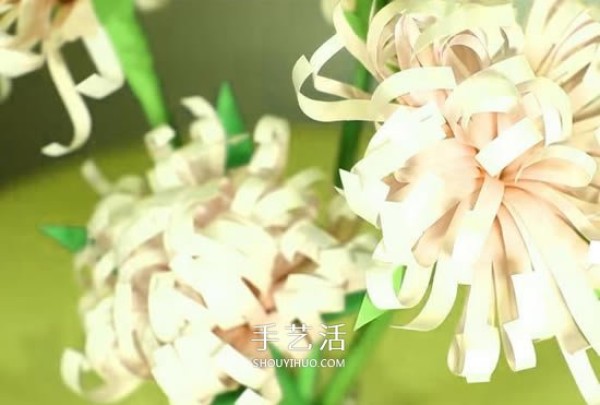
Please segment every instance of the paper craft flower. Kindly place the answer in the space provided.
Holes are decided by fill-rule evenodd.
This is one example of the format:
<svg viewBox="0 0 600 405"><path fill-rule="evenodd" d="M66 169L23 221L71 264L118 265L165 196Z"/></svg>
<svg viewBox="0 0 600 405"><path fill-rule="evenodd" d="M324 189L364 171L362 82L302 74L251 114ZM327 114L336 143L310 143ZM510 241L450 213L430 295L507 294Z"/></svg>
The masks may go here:
<svg viewBox="0 0 600 405"><path fill-rule="evenodd" d="M91 133L91 121L90 114L80 95L96 98L103 98L112 93L123 85L124 77L119 62L106 33L99 23L95 15L91 0L0 0L0 18L2 22L0 26L0 74L4 80L20 76L35 70L47 63L50 74L70 116L74 127L74 133L70 144L66 146L56 143L45 146L42 151L45 155L56 156L63 155L83 145ZM61 47L65 44L79 39L83 42L98 72L92 75L79 84L75 84L61 53Z"/></svg>
<svg viewBox="0 0 600 405"><path fill-rule="evenodd" d="M513 371L536 367L534 341L555 337L584 398L590 403L600 403L600 386L585 352L590 348L600 354L600 304L593 290L600 287L598 260L599 221L598 129L600 124L600 77L599 62L600 26L577 1L534 0L524 27L519 26L512 3L490 6L469 2L393 1L372 17L366 42L359 39L350 29L339 7L334 17L337 34L316 52L310 62L302 58L295 67L294 78L300 105L309 116L324 121L353 119L375 121L377 129L363 157L350 172L342 172L343 192L353 211L382 230L382 239L373 255L387 268L369 272L366 280L370 299L379 309L413 308L430 292L421 313L402 328L425 331L438 327L453 308L459 284L469 286L468 297L448 358L449 369L471 382L489 381L499 358L501 345ZM335 53L344 48L358 59L378 82L372 95L320 75L319 71ZM301 86L312 76L316 89L345 99L331 102L313 100L301 93ZM398 265L408 266L399 292L394 289L391 280Z"/></svg>
<svg viewBox="0 0 600 405"><path fill-rule="evenodd" d="M64 355L62 369L64 380L72 389L93 399L105 402L119 399L134 389L144 379L154 379L173 404L210 403L215 395L241 387L248 387L237 403L276 403L281 396L273 369L254 367L252 360L270 356L256 330L262 328L276 338L267 340L288 353L288 342L283 338L292 324L309 326L301 346L318 341L322 314L343 311L346 294L365 287L359 270L370 260L369 237L359 237L343 244L327 231L315 225L316 205L309 188L320 176L318 171L306 170L282 182L289 139L287 122L267 116L257 124L254 136L258 146L248 166L232 173L225 173L227 148L224 130L211 107L201 98L186 99L185 104L198 119L191 126L191 143L174 151L170 143L174 131L164 127L150 133L146 139L156 165L147 173L151 192L144 192L140 178L127 177L112 185L90 164L84 168L85 175L103 196L88 226L90 244L77 258L77 268L91 269L81 307L86 339L84 355L70 349ZM107 385L90 391L84 390L81 381L82 372L95 371ZM290 352L294 356L305 356L308 351Z"/></svg>

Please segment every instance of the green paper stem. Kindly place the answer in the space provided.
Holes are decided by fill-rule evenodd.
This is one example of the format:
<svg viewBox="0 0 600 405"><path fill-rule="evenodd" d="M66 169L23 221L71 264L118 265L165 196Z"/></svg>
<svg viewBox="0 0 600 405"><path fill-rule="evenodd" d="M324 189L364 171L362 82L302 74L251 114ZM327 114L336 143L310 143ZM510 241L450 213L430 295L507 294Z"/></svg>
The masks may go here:
<svg viewBox="0 0 600 405"><path fill-rule="evenodd" d="M371 353L388 327L393 314L389 311L378 314L367 322L356 334L351 344L344 368L339 369L328 384L321 401L325 405L338 405L344 402L348 392L357 376L362 370L364 364L369 358ZM348 121L343 123L340 141L335 179L336 185L341 188L341 180L339 174L339 169L350 170L356 161L359 144L359 137L363 127L363 123L359 121ZM371 11L374 7L377 11L387 4L390 0L358 0L354 13L347 13L348 22L362 39L366 39ZM353 82L356 87L366 91L370 89L371 75L363 65L359 64L356 69ZM404 272L399 270L397 279L400 284ZM363 300L370 302L366 293Z"/></svg>
<svg viewBox="0 0 600 405"><path fill-rule="evenodd" d="M137 16L133 0L94 0L94 5L99 19L109 35L124 70L125 75L131 89L141 106L148 122L152 128L169 123L170 119L164 96L161 87L159 77L156 71L151 51L140 22Z"/></svg>
<svg viewBox="0 0 600 405"><path fill-rule="evenodd" d="M323 395L321 403L325 405L338 405L344 402L347 393L353 385L354 381L363 368L364 363L369 359L373 351L377 345L381 337L388 328L392 318L392 312L387 312L357 332L351 344L349 353L346 359L345 367L338 369L329 383L327 388Z"/></svg>
<svg viewBox="0 0 600 405"><path fill-rule="evenodd" d="M276 377L282 393L282 399L279 405L310 405L310 403L304 398L299 389L298 382L290 370L284 367L276 367L275 370ZM277 349L277 347L271 344L269 347L271 355L273 359L280 360L284 358L283 354Z"/></svg>
<svg viewBox="0 0 600 405"><path fill-rule="evenodd" d="M341 188L342 186L340 175L340 169L346 170L350 170L355 163L359 145L359 137L364 124L360 121L345 121L342 125L337 161L334 177L336 186ZM368 19L372 0L363 0L357 2L355 11L352 13L346 13L347 20L354 30L362 39L366 39L368 28ZM361 63L357 63L356 69L354 74L353 83L356 87L362 90L367 91L370 85L371 78L369 72Z"/></svg>
<svg viewBox="0 0 600 405"><path fill-rule="evenodd" d="M309 404L314 403L317 387L319 371L319 367L305 367L298 370L297 383L298 390L304 401ZM307 358L310 360L320 360L322 353L319 346L315 344L311 350Z"/></svg>
<svg viewBox="0 0 600 405"><path fill-rule="evenodd" d="M340 143L338 152L337 165L335 175L335 182L337 187L342 187L339 170L341 169L349 171L355 163L359 145L360 137L364 124L362 121L345 121L342 125ZM356 69L354 81L354 85L362 90L368 90L370 84L371 78L370 74L366 68L360 63Z"/></svg>

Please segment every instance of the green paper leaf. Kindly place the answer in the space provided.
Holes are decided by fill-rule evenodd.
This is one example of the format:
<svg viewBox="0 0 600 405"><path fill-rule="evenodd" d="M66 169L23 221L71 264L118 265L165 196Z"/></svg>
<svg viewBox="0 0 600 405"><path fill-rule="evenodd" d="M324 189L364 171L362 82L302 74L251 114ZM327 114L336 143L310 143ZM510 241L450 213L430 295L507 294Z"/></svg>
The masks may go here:
<svg viewBox="0 0 600 405"><path fill-rule="evenodd" d="M342 317L350 315L356 313L360 310L363 300L366 295L365 291L360 291L352 293L345 295L345 309L341 312L324 314L322 317L325 322L331 322L336 320Z"/></svg>
<svg viewBox="0 0 600 405"><path fill-rule="evenodd" d="M87 231L85 227L73 226L45 225L41 225L40 229L42 233L58 242L61 246L73 253L76 253L82 250L86 245L88 240L87 237Z"/></svg>
<svg viewBox="0 0 600 405"><path fill-rule="evenodd" d="M365 295L355 323L354 330L358 330L367 324L375 320L391 310L383 310L376 307L372 302L367 293ZM395 271L393 279L394 286L394 290L398 293L402 284L405 272L405 266L400 266Z"/></svg>
<svg viewBox="0 0 600 405"><path fill-rule="evenodd" d="M284 367L276 367L275 371L278 382L282 392L283 398L279 405L307 405L309 404L300 392L297 382L290 370ZM273 359L280 360L284 358L281 352L274 345L269 346Z"/></svg>
<svg viewBox="0 0 600 405"><path fill-rule="evenodd" d="M354 326L354 331L358 330L364 326L378 318L387 312L389 310L382 310L376 307L372 302L366 293Z"/></svg>
<svg viewBox="0 0 600 405"><path fill-rule="evenodd" d="M298 372L297 380L298 378L298 390L303 399L308 403L312 403L316 393L319 369L318 367L303 367ZM322 355L319 345L315 344L307 357L308 360L320 360Z"/></svg>
<svg viewBox="0 0 600 405"><path fill-rule="evenodd" d="M244 133L246 130L242 117L231 86L228 82L223 82L220 87L217 99L217 112L228 135L235 135Z"/></svg>
<svg viewBox="0 0 600 405"><path fill-rule="evenodd" d="M243 393L244 389L245 388L240 388L240 389L222 394L215 397L212 403L212 405L234 405L239 396Z"/></svg>
<svg viewBox="0 0 600 405"><path fill-rule="evenodd" d="M151 51L137 17L133 0L93 0L94 6L99 19L109 35L121 63L130 87L143 109L150 126L155 127L168 123L169 117L157 74L155 70Z"/></svg>
<svg viewBox="0 0 600 405"><path fill-rule="evenodd" d="M237 103L232 89L229 83L225 82L220 87L216 105L218 115L228 135L228 143L226 168L233 168L245 165L250 161L253 151L253 141L247 132Z"/></svg>

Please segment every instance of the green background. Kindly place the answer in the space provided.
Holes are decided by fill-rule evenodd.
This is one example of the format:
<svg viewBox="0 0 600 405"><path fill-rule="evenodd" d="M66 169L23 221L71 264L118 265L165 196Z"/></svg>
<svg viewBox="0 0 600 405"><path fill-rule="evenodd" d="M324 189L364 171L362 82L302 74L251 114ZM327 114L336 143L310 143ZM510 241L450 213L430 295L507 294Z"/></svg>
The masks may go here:
<svg viewBox="0 0 600 405"><path fill-rule="evenodd" d="M2 260L0 281L0 404L86 404L66 389L60 381L58 369L61 352L67 346L80 348L83 342L76 310L78 291L72 271L72 257L37 231L40 224L85 224L97 198L79 176L79 166L85 157L93 157L112 178L124 173L138 173L149 164L139 140L145 129L143 117L129 92L125 89L104 102L89 102L95 121L94 137L84 150L63 159L53 160L39 156L39 147L70 132L69 123L45 70L15 81L13 96L0 110L4 134L0 138L0 249ZM338 125L308 125L296 106L289 77L292 64L299 55L313 50L332 30L322 22L317 3L312 0L176 0L170 8L144 17L170 105L176 107L180 97L197 94L213 98L221 81L229 79L236 89L244 115L250 124L263 113L273 113L289 117L295 122L289 170L294 172L301 168L316 165L331 174L335 154ZM446 355L458 317L458 310L437 332L425 333L389 330L367 364L355 388L360 404L574 404L583 403L553 340L538 344L538 369L512 374L503 359L490 384L469 384L450 374L446 366ZM123 403L146 405L167 403L155 387L149 384ZM79 45L73 45L66 51L76 76L83 78L90 67ZM331 190L322 184L321 193L325 199ZM177 115L175 120L183 126L186 117ZM399 321L410 314L400 314Z"/></svg>

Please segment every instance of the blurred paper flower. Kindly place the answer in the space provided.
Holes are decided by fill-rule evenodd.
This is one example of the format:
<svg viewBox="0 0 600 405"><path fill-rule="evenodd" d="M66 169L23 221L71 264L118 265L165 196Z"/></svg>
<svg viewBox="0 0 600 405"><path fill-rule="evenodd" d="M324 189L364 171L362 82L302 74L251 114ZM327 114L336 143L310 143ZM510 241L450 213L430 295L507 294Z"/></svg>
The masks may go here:
<svg viewBox="0 0 600 405"><path fill-rule="evenodd" d="M90 244L79 254L76 267L91 269L81 307L86 336L85 355L68 349L63 358L62 371L65 382L74 390L95 400L108 401L119 399L131 391L144 379L153 378L174 404L209 403L217 395L240 387L247 387L240 402L262 399L273 404L280 399L280 390L273 369L254 367L252 360L269 357L268 350L263 352L255 329L267 324L284 336L291 323L310 325L305 343L316 342L322 314L344 311L345 294L364 288L360 269L370 260L371 238L359 237L343 244L329 232L315 225L316 207L310 188L321 177L317 170L306 170L282 182L289 139L287 122L267 116L257 124L254 136L258 146L248 166L234 172L225 173L227 149L225 131L209 104L199 97L183 101L198 119L191 125L191 143L174 151L171 145L173 131L165 126L148 134L147 143L156 165L147 173L152 192L144 193L142 180L127 176L114 185L108 182L91 163L84 167L84 174L103 196L88 226ZM107 385L87 392L81 384L82 372L95 371ZM287 342L282 338L273 344L288 353ZM290 352L291 356L303 356L307 352Z"/></svg>
<svg viewBox="0 0 600 405"><path fill-rule="evenodd" d="M71 118L74 128L74 133L70 144L66 146L56 143L45 146L41 152L51 156L63 155L83 145L91 132L91 118L81 95L96 98L102 98L112 93L123 85L124 77L117 57L114 52L107 35L97 20L90 0L0 0L0 75L5 78L14 78L23 75L39 68L46 62L55 85ZM60 49L65 43L82 40L98 72L76 85L66 65Z"/></svg>
<svg viewBox="0 0 600 405"><path fill-rule="evenodd" d="M534 1L524 28L518 25L513 4L485 5L467 1L458 3L431 1L394 1L373 16L365 43L352 31L339 7L334 16L337 34L316 52L310 62L301 58L293 72L300 105L309 116L319 120L372 120L378 126L365 155L350 172L342 172L343 192L353 211L382 230L382 240L373 256L383 263L380 270L369 272L367 282L370 300L381 309L410 308L422 301L433 279L428 299L418 316L402 328L429 331L442 323L454 305L459 284L469 286L468 300L447 360L452 371L472 382L489 380L497 364L501 344L513 371L536 367L534 341L554 336L586 401L600 404L600 386L585 352L590 348L600 355L600 305L593 289L600 288L598 244L600 233L598 218L600 178L598 173L600 109L600 75L598 53L600 26L577 1ZM379 82L372 95L320 75L319 70L343 47L360 60ZM348 99L330 102L309 99L300 88L312 75L316 89ZM401 290L396 292L391 282L398 264L407 265Z"/></svg>

